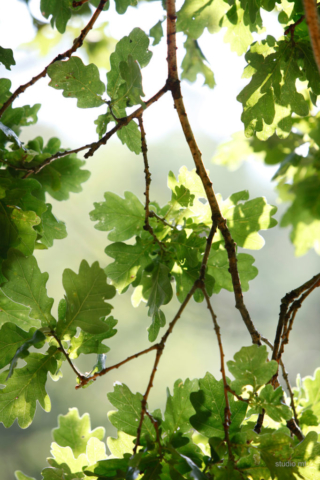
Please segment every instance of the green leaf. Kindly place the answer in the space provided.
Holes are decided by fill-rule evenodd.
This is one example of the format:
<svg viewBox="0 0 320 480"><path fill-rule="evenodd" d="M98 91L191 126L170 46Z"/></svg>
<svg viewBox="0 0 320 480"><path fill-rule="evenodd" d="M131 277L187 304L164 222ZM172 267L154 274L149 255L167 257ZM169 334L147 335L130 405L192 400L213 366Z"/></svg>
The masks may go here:
<svg viewBox="0 0 320 480"><path fill-rule="evenodd" d="M190 418L195 412L195 411L190 400L190 394L199 390L199 384L197 379L192 380L186 379L184 383L180 378L174 384L173 396L167 388L167 397L166 408L164 414L165 419L161 426L162 426L162 430L171 436L178 430L183 434L191 429Z"/></svg>
<svg viewBox="0 0 320 480"><path fill-rule="evenodd" d="M260 414L264 409L268 416L277 422L281 422L283 418L285 420L290 420L292 417L292 412L290 408L283 402L283 397L284 393L282 387L279 387L274 390L272 385L269 384L264 386L262 390L259 392L259 396L257 399L253 398L258 402L256 406L254 401L252 408L249 410L248 415L256 414Z"/></svg>
<svg viewBox="0 0 320 480"><path fill-rule="evenodd" d="M163 36L163 34L162 21L160 20L150 29L149 36L150 37L154 38L154 40L152 44L152 46L158 45L160 42Z"/></svg>
<svg viewBox="0 0 320 480"><path fill-rule="evenodd" d="M66 238L67 234L65 223L56 219L52 212L52 204L47 204L47 209L41 218L41 223L37 230L41 237L40 239L41 243L47 247L52 247L55 239L62 239Z"/></svg>
<svg viewBox="0 0 320 480"><path fill-rule="evenodd" d="M80 454L76 459L74 456L71 447L62 447L53 442L51 445L51 453L53 456L53 458L48 458L48 464L55 468L60 468L67 474L74 474L66 477L69 480L73 479L76 473L76 478L84 478L82 473L82 469L88 465L88 460L86 454Z"/></svg>
<svg viewBox="0 0 320 480"><path fill-rule="evenodd" d="M307 434L303 441L294 447L292 461L294 461L297 466L298 474L300 476L307 479L320 480L320 445L318 441L318 434L313 431Z"/></svg>
<svg viewBox="0 0 320 480"><path fill-rule="evenodd" d="M16 249L20 251L25 255L31 255L34 249L35 243L37 237L37 233L33 227L39 224L41 220L34 212L30 211L24 211L19 209L13 209L11 216L12 223L16 227L18 234L19 238L19 242L15 246Z"/></svg>
<svg viewBox="0 0 320 480"><path fill-rule="evenodd" d="M9 298L3 293L2 289L0 289L0 324L5 324L3 323L9 322L16 325L26 331L27 331L32 327L37 327L41 326L40 321L29 317L29 308L13 301Z"/></svg>
<svg viewBox="0 0 320 480"><path fill-rule="evenodd" d="M210 33L214 33L220 30L219 22L222 17L228 8L228 4L221 0L185 0L184 4L177 14L177 32L183 31L186 34L191 38L198 39L202 34L206 27Z"/></svg>
<svg viewBox="0 0 320 480"><path fill-rule="evenodd" d="M18 363L18 358L25 358L29 353L29 347L41 348L44 346L45 340L45 336L40 330L36 330L32 329L29 333L33 333L30 338L25 340L25 342L21 344L15 353L10 363L9 374L8 372L7 379L12 377L13 372L16 367ZM15 341L17 338L12 339ZM21 332L24 333L22 329Z"/></svg>
<svg viewBox="0 0 320 480"><path fill-rule="evenodd" d="M169 303L173 296L173 292L170 280L170 269L162 263L158 262L154 267L151 274L145 271L142 281L143 288L142 290L142 294L145 300L147 300L147 307L149 307L148 316L152 317L152 323L148 330L149 334L148 337L150 342L152 342L157 338L160 328L165 325L165 316L160 307Z"/></svg>
<svg viewBox="0 0 320 480"><path fill-rule="evenodd" d="M247 191L242 191L232 195L226 200L220 203L222 214L227 221L227 225L234 240L238 246L248 249L257 250L262 248L265 242L263 238L258 232L265 229L273 228L278 222L271 217L277 212L277 207L268 205L264 197L256 198L248 201L249 195ZM214 237L213 243L224 239L219 231Z"/></svg>
<svg viewBox="0 0 320 480"><path fill-rule="evenodd" d="M288 137L293 123L292 116L293 112L301 116L307 116L310 108L308 102L296 88L296 81L304 75L301 60L306 67L310 59L305 53L304 44L298 43L294 47L291 41L281 40L277 42L272 36L267 36L267 39L260 42L255 42L245 57L248 63L243 76L247 78L252 76L252 80L242 91L237 98L243 105L243 113L241 118L245 126L245 135L250 138L255 132L259 139L265 140L275 133L281 138Z"/></svg>
<svg viewBox="0 0 320 480"><path fill-rule="evenodd" d="M15 355L19 348L32 338L34 333L34 329L32 329L28 332L26 332L14 324L12 323L6 323L1 326L0 332L0 368L2 368L9 364Z"/></svg>
<svg viewBox="0 0 320 480"><path fill-rule="evenodd" d="M132 151L137 155L141 153L141 134L138 125L132 120L125 126L118 130L117 133L118 138L121 140L122 144L126 144L131 152Z"/></svg>
<svg viewBox="0 0 320 480"><path fill-rule="evenodd" d="M320 398L319 394L320 390L320 367L314 371L314 377L308 376L303 379L303 387L305 390L305 394L306 400L302 400L302 404L305 409L311 409L313 413L317 416L319 422L320 420Z"/></svg>
<svg viewBox="0 0 320 480"><path fill-rule="evenodd" d="M116 480L119 479L124 479L127 477L124 475L116 475L120 472L126 472L129 465L129 459L127 455L127 458L115 459L111 458L106 460L101 461L96 464L86 468L83 472L88 476L92 476L100 478L111 478Z"/></svg>
<svg viewBox="0 0 320 480"><path fill-rule="evenodd" d="M30 308L29 317L36 320L40 320L42 326L55 326L55 321L50 312L53 304L53 300L47 296L46 285L49 275L46 273L41 273L36 260L33 256L24 257L22 253L17 250L9 250L8 258L3 264L3 273L9 281L2 286L2 292L11 300ZM37 322L32 322L36 327ZM21 327L20 323L16 323Z"/></svg>
<svg viewBox="0 0 320 480"><path fill-rule="evenodd" d="M191 459L186 456L180 454L181 458L183 458L183 459L191 470L190 475L193 479L198 480L206 480L207 476L203 473L202 472L198 467Z"/></svg>
<svg viewBox="0 0 320 480"><path fill-rule="evenodd" d="M115 0L117 14L124 14L129 6L137 6L137 0Z"/></svg>
<svg viewBox="0 0 320 480"><path fill-rule="evenodd" d="M145 95L142 88L142 77L138 62L133 59L132 55L128 55L128 61L121 61L119 65L119 69L122 79L125 80L125 84L121 85L119 92L119 103L124 98L127 106L133 106L139 104L143 105L144 103L141 97Z"/></svg>
<svg viewBox="0 0 320 480"><path fill-rule="evenodd" d="M35 414L37 400L43 409L48 412L51 408L51 403L45 389L45 385L48 371L54 374L56 370L57 363L54 357L57 350L55 347L51 347L45 355L38 353L31 353L25 359L27 366L15 370L11 378L6 382L8 370L0 374L0 383L7 386L0 390L0 420L6 428L10 427L17 417L18 423L21 428L27 428L31 423Z"/></svg>
<svg viewBox="0 0 320 480"><path fill-rule="evenodd" d="M214 75L211 69L204 63L206 59L201 50L197 41L192 39L188 37L184 45L185 50L186 48L186 54L181 64L183 71L180 78L189 80L192 83L196 81L198 74L202 74L205 80L203 85L208 85L209 88L213 88L215 86L215 82Z"/></svg>
<svg viewBox="0 0 320 480"><path fill-rule="evenodd" d="M229 291L233 291L233 286L229 269L228 255L226 250L214 250L212 249L210 253L207 265L209 274L214 278L214 282L213 293L219 293L222 287L223 288ZM258 273L258 269L252 265L255 260L251 255L241 253L237 255L237 266L240 278L242 289L245 292L249 290L249 281L254 279Z"/></svg>
<svg viewBox="0 0 320 480"><path fill-rule="evenodd" d="M109 330L100 334L93 334L81 331L78 336L71 339L70 349L68 351L70 359L75 359L81 354L89 354L93 353L100 354L107 353L110 349L109 347L102 343L104 339L110 338L116 334L117 330L112 328L119 322L111 316L106 319L104 323L109 326Z"/></svg>
<svg viewBox="0 0 320 480"><path fill-rule="evenodd" d="M234 355L234 361L228 361L227 364L229 370L236 379L232 383L232 388L241 390L241 388L247 385L251 385L255 391L268 382L277 371L278 365L276 361L274 360L267 362L268 356L267 348L265 345L258 347L256 344L249 347L242 347L241 350Z"/></svg>
<svg viewBox="0 0 320 480"><path fill-rule="evenodd" d="M84 161L80 160L73 154L56 160L51 164L42 169L36 176L37 179L48 193L54 198L59 201L68 199L70 192L78 193L82 191L81 183L85 182L89 177L91 173L87 170L82 170L80 167L84 165Z"/></svg>
<svg viewBox="0 0 320 480"><path fill-rule="evenodd" d="M236 1L235 2L223 18L220 24L224 27L227 27L227 31L224 37L225 43L230 43L231 51L236 52L239 56L244 54L253 41L253 37L251 32L261 32L262 28L262 21L260 15L260 9L257 10L257 15L253 22L248 23L245 13L245 10L241 7L244 2Z"/></svg>
<svg viewBox="0 0 320 480"><path fill-rule="evenodd" d="M62 447L70 447L76 459L81 454L86 453L87 444L90 438L96 438L101 441L103 440L105 433L105 429L102 427L95 428L92 432L91 427L90 417L88 413L85 414L80 417L77 408L71 408L67 414L58 416L58 422L59 426L53 430L53 438L56 443Z"/></svg>
<svg viewBox="0 0 320 480"><path fill-rule="evenodd" d="M111 423L119 430L129 435L136 436L141 414L141 403L143 396L139 393L133 394L127 386L123 384L116 384L114 387L114 392L108 393L107 396L112 405L116 407L119 411L112 411L108 412L108 417ZM144 419L141 432L143 436L148 435L148 437L154 440L156 439L156 433L149 417L145 416Z"/></svg>
<svg viewBox="0 0 320 480"><path fill-rule="evenodd" d="M107 439L107 444L110 451L113 456L119 458L123 458L124 454L127 453L131 454L133 450L134 446L134 436L129 435L121 431L117 431L117 438L109 437Z"/></svg>
<svg viewBox="0 0 320 480"><path fill-rule="evenodd" d="M61 34L65 32L67 23L71 17L71 12L69 0L41 0L40 7L43 16L48 19L50 16L51 18L50 22L52 27L56 26L57 29Z"/></svg>
<svg viewBox="0 0 320 480"><path fill-rule="evenodd" d="M25 475L23 472L19 471L15 471L15 476L17 480L35 480L34 477L30 477Z"/></svg>
<svg viewBox="0 0 320 480"><path fill-rule="evenodd" d="M79 275L69 269L65 269L63 275L63 285L66 292L66 297L67 307L65 319L59 319L56 330L61 339L65 336L74 336L76 333L76 328L79 327L84 331L91 334L101 334L106 332L110 332L110 325L104 318L111 312L112 306L104 301L107 299L113 298L115 294L115 290L113 286L108 285L106 281L106 276L102 268L100 268L98 262L94 262L91 267L84 259L80 264Z"/></svg>
<svg viewBox="0 0 320 480"><path fill-rule="evenodd" d="M0 63L2 63L5 67L7 70L11 70L11 66L14 65L16 65L16 63L13 56L13 51L9 48L7 49L0 46Z"/></svg>
<svg viewBox="0 0 320 480"><path fill-rule="evenodd" d="M106 247L105 252L108 256L116 259L113 263L108 265L105 269L106 276L111 279L112 283L121 294L129 284L135 281L138 275L151 261L151 259L148 254L150 250L150 244L143 244L138 236L136 245L129 245L119 242L114 243Z"/></svg>
<svg viewBox="0 0 320 480"><path fill-rule="evenodd" d="M120 86L124 84L125 80L121 77L120 68L120 62L128 62L128 55L132 56L132 59L138 61L141 68L147 66L152 56L152 52L148 50L149 42L148 36L139 28L135 28L129 35L124 37L117 43L115 51L110 57L110 62L111 68L107 75L108 82L107 85L107 92L113 103L118 104L119 108L124 108L126 106L126 102L124 98L119 98L120 94L119 90Z"/></svg>
<svg viewBox="0 0 320 480"><path fill-rule="evenodd" d="M223 380L217 381L208 371L204 378L199 380L200 391L191 393L190 398L192 404L197 413L190 418L191 425L198 431L208 437L213 436L224 439L225 435L223 424L225 421L225 416L224 412L225 406L224 387ZM246 402L235 401L233 395L228 393L229 401L231 412L231 424L229 430L230 434L238 432L246 414L247 406ZM227 381L230 384L229 378Z"/></svg>
<svg viewBox="0 0 320 480"><path fill-rule="evenodd" d="M104 102L101 97L104 92L105 87L102 81L100 80L98 68L93 63L85 66L79 57L72 56L68 61L58 61L52 64L48 68L48 74L51 79L49 85L56 89L63 90L63 97L78 98L77 106L80 108L91 108L98 107L104 104Z"/></svg>
<svg viewBox="0 0 320 480"><path fill-rule="evenodd" d="M112 241L124 241L138 234L142 231L145 219L144 207L135 195L130 192L125 192L125 199L111 192L107 192L104 194L105 202L94 203L95 209L89 213L92 221L99 221L95 228L102 231L111 231L108 236L108 239Z"/></svg>

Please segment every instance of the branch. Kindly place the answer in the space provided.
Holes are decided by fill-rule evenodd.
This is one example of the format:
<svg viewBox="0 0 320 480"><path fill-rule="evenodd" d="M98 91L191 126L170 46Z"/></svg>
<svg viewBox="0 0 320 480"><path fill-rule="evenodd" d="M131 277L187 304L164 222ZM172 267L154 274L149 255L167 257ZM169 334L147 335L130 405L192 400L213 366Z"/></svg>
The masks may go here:
<svg viewBox="0 0 320 480"><path fill-rule="evenodd" d="M134 112L130 115L126 117L119 119L119 123L103 137L97 142L93 142L89 144L82 146L72 150L67 150L60 152L58 152L45 160L42 164L32 169L27 169L27 174L22 178L28 178L30 175L39 173L41 170L58 158L61 158L65 156L85 150L90 149L84 156L86 158L92 156L95 151L102 145L106 144L109 139L119 130L125 126L134 118L139 118L144 108L140 107ZM147 108L157 101L163 95L168 91L168 87L165 85L161 90L157 92L154 96L145 103L145 109ZM21 168L11 167L17 170Z"/></svg>
<svg viewBox="0 0 320 480"><path fill-rule="evenodd" d="M225 355L223 349L220 331L220 328L217 322L217 318L212 308L209 297L204 286L203 286L202 290L205 297L207 303L207 307L209 310L213 321L215 333L216 333L220 354L220 370L222 375L224 387L224 393L226 405L224 411L224 420L223 425L225 433L225 438L227 445L229 454L229 458L231 462L235 465L235 459L232 451L230 438L229 433L229 428L231 424L231 412L229 400L228 395L229 388L226 377L224 362L224 357Z"/></svg>
<svg viewBox="0 0 320 480"><path fill-rule="evenodd" d="M293 394L291 385L290 384L287 371L286 372L285 366L282 360L280 358L279 362L281 366L282 371L282 375L284 379L290 396L290 401L291 399L290 405L292 409L294 418L287 421L287 426L293 434L295 434L300 441L304 440L304 436L299 426L299 422L295 407ZM269 340L264 337L261 337L261 340L268 345L273 352L274 347ZM277 379L272 379L271 383L273 384L274 388L277 388L280 384Z"/></svg>
<svg viewBox="0 0 320 480"><path fill-rule="evenodd" d="M85 376L80 373L72 362L69 357L69 355L64 348L61 341L55 334L52 330L50 333L50 334L57 342L59 345L59 350L62 352L69 364L72 369L77 376L80 382L82 382L85 377Z"/></svg>
<svg viewBox="0 0 320 480"><path fill-rule="evenodd" d="M66 58L70 58L75 51L82 46L84 40L88 33L93 27L100 14L108 0L101 0L98 6L87 25L81 32L79 36L74 41L72 47L63 53L57 56L46 66L44 70L25 84L20 86L9 98L3 105L0 111L0 119L6 109L12 104L15 99L29 87L35 84L39 80L47 75L47 71L49 66L58 61L62 60Z"/></svg>
<svg viewBox="0 0 320 480"><path fill-rule="evenodd" d="M320 70L320 32L318 15L317 8L317 4L315 0L303 0L303 3L305 12L305 16L308 28L315 61L317 65L319 72Z"/></svg>
<svg viewBox="0 0 320 480"><path fill-rule="evenodd" d="M159 245L162 250L166 248L165 244L158 239L154 232L152 227L149 222L150 212L149 208L150 200L149 192L150 194L151 174L149 168L147 153L148 150L146 140L146 135L143 123L143 115L141 114L138 118L141 135L141 148L143 156L144 164L145 168L144 168L146 187L144 194L146 197L146 203L144 208L145 210L145 223L143 229L149 232L154 239L155 242Z"/></svg>
<svg viewBox="0 0 320 480"><path fill-rule="evenodd" d="M157 351L156 356L147 387L145 393L141 402L141 412L139 424L137 430L137 434L136 443L132 453L136 454L138 446L139 446L143 421L146 414L146 406L147 402L153 383L157 368L165 346L167 339L172 332L175 325L179 319L185 308L195 291L199 286L197 281L196 281L183 302L174 318L170 323L168 328L166 332L163 336L160 342L156 347Z"/></svg>
<svg viewBox="0 0 320 480"><path fill-rule="evenodd" d="M221 213L218 202L212 187L212 183L207 173L202 160L202 155L197 144L187 116L181 92L180 81L178 77L176 50L176 27L175 23L176 19L175 0L167 0L167 35L168 53L167 57L168 65L168 78L167 82L170 88L174 102L184 134L194 160L196 171L202 181L212 213L212 220L217 226L223 235L228 256L229 262L229 271L231 275L236 303L236 308L239 310L243 320L252 338L252 342L261 346L260 336L253 323L244 302L237 265L236 250L236 245L227 226L226 221Z"/></svg>
<svg viewBox="0 0 320 480"><path fill-rule="evenodd" d="M78 389L84 386L89 382L108 373L110 371L114 369L118 369L118 368L132 360L153 350L156 350L159 346L159 344L156 344L144 350L133 355L128 357L124 360L112 366L105 368L99 372L97 372L93 375L88 377L83 377L82 375L81 382L77 385L76 385L75 389Z"/></svg>

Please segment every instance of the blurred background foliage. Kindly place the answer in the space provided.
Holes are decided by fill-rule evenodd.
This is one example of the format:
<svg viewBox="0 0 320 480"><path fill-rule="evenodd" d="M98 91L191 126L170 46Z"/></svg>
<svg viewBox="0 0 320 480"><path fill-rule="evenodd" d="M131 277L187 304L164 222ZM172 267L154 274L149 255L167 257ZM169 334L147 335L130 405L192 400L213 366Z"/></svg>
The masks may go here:
<svg viewBox="0 0 320 480"><path fill-rule="evenodd" d="M88 162L86 166L92 173L80 194L72 194L67 202L60 202L50 199L56 216L66 223L68 234L66 239L55 242L50 251L40 250L34 252L41 270L49 272L48 294L55 299L55 310L63 293L61 278L65 267L78 271L81 260L86 259L90 264L97 260L103 268L112 260L103 252L108 243L106 233L95 230L88 216L95 202L102 201L104 192L111 191L123 197L125 191L133 191L143 203L145 184L142 157L130 152L115 137ZM78 407L80 415L90 412L93 428L101 425L106 428L108 436L115 435L115 430L106 418L111 407L106 396L115 381L126 383L132 391L144 392L155 354L150 353L97 380L89 389L74 390L75 378L67 364L63 365L63 377L57 386L48 381L48 390L52 403L52 412L46 413L38 407L34 423L27 429L22 431L15 423L8 431L1 425L0 445L1 480L13 479L13 470L19 469L37 478L49 452L51 440L51 430L57 426L57 414L66 414L69 408ZM279 313L280 300L286 293L312 277L319 269L319 256L312 250L300 257L294 256L294 247L289 240L288 229L277 227L263 233L266 243L262 250L253 252L260 275L250 284L250 290L245 295L245 301L258 330L272 342ZM163 355L149 402L150 409L165 407L166 387L171 389L176 378L203 377L208 370L218 377L220 368L217 344L211 320L204 304L197 304L192 300L177 325ZM191 89L185 81L182 87L191 106L190 120L194 123L196 136L216 192L221 193L224 198L237 191L248 190L251 198L264 195L270 204L277 205L277 195L270 180L278 168L267 167L252 160L241 164L237 171L227 170L223 164L230 163L220 158L220 166L210 163L221 140L213 123L206 126L213 134L207 135L192 116L194 106L198 107L196 93L190 94ZM171 191L167 188L167 174L170 169L177 175L181 166L193 167L193 161L177 120L174 116L171 131L164 134L158 140L154 133L148 139L148 121L145 122L148 143L150 168L152 175L151 198L161 205L169 200ZM298 316L284 359L292 384L298 374L311 376L320 363L319 338L319 292L315 292L305 303ZM132 286L126 293L113 299L114 309L112 313L118 321L118 334L107 341L112 350L107 355L107 364L111 365L130 355L147 347L147 310L143 303L134 310L131 304ZM75 17L64 38L33 14L27 21L33 23L35 37L28 41L21 41L20 52L25 60L17 63L16 72L28 80L27 58L35 60L42 56L44 66L58 52L68 48L84 20ZM213 305L219 321L227 360L243 345L250 345L250 338L234 305L233 293L223 291L213 298ZM72 147L84 143L83 132L77 131L76 123L66 130L59 123L59 117L44 120L24 130L22 140L27 141L40 135L46 141L58 135L64 145ZM87 62L93 62L105 70L109 69L108 59L115 46L115 39L108 32L108 22L104 22L89 34L82 53ZM77 361L80 371L90 371L96 360L95 355L87 355ZM164 309L168 322L180 306L175 299ZM246 157L251 153L239 134L236 138ZM281 203L275 217L279 221L287 207ZM158 121L162 123L167 121L158 110ZM71 103L61 98L66 112Z"/></svg>

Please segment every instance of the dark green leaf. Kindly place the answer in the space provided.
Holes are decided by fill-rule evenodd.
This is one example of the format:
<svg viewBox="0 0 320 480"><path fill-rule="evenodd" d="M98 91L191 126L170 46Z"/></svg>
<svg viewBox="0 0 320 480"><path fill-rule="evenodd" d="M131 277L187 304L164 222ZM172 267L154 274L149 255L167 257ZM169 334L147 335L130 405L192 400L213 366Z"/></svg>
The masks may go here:
<svg viewBox="0 0 320 480"><path fill-rule="evenodd" d="M79 275L67 268L63 274L63 285L66 292L66 297L67 307L65 319L59 319L57 326L57 334L62 338L66 335L74 336L76 332L76 328L79 327L84 331L91 334L101 334L106 332L110 332L110 326L104 318L111 312L112 306L104 301L107 299L113 298L115 294L115 290L113 286L108 285L106 281L106 276L102 268L100 268L98 262L94 262L91 267L84 259L80 264Z"/></svg>
<svg viewBox="0 0 320 480"><path fill-rule="evenodd" d="M41 223L37 229L38 233L41 235L40 242L47 247L53 246L54 239L62 239L66 238L67 234L65 223L56 219L56 218L52 213L52 205L47 203L47 209L41 218Z"/></svg>
<svg viewBox="0 0 320 480"><path fill-rule="evenodd" d="M124 14L129 6L137 6L137 0L115 0L116 8L117 13L122 14Z"/></svg>
<svg viewBox="0 0 320 480"><path fill-rule="evenodd" d="M41 0L40 8L43 16L48 19L50 16L51 18L50 22L52 27L55 25L59 33L64 33L68 22L71 17L71 13L70 4L69 0Z"/></svg>
<svg viewBox="0 0 320 480"><path fill-rule="evenodd" d="M2 325L0 332L0 368L2 368L9 364L15 355L18 349L34 336L34 328L27 332L21 329L13 323L6 323Z"/></svg>
<svg viewBox="0 0 320 480"><path fill-rule="evenodd" d="M139 104L143 105L144 103L141 98L144 94L142 87L142 78L141 73L138 62L133 59L132 55L128 55L128 61L120 61L119 68L120 74L123 80L125 80L125 84L121 85L119 89L119 97L118 102L122 104L122 99L125 99L127 106L133 106Z"/></svg>
<svg viewBox="0 0 320 480"><path fill-rule="evenodd" d="M190 400L190 394L199 390L199 385L197 379L192 380L186 379L184 383L181 379L178 379L174 385L173 395L171 395L169 389L167 389L167 401L164 415L165 419L162 425L162 430L166 432L170 437L178 430L183 434L191 429L190 418L195 412L195 411Z"/></svg>
<svg viewBox="0 0 320 480"><path fill-rule="evenodd" d="M71 359L77 358L81 354L88 354L95 353L100 354L107 353L110 349L109 347L102 343L102 341L115 335L117 331L113 327L117 324L117 320L110 316L105 321L106 326L109 326L109 330L104 332L100 334L94 334L81 331L77 337L73 337L71 340L70 348L68 352Z"/></svg>
<svg viewBox="0 0 320 480"><path fill-rule="evenodd" d="M200 390L190 394L191 402L197 413L190 418L191 425L198 431L208 437L214 436L223 439L225 434L223 425L225 421L225 406L224 387L223 380L218 381L208 372L205 377L199 380L199 384ZM245 417L247 408L246 402L235 401L233 395L228 394L231 413L231 424L229 430L230 434L238 432L241 424ZM226 380L230 383L228 379Z"/></svg>
<svg viewBox="0 0 320 480"><path fill-rule="evenodd" d="M105 87L102 81L100 80L98 68L93 63L85 66L80 58L74 56L66 61L57 61L48 67L48 74L51 79L49 85L56 89L63 89L63 97L78 98L77 106L80 108L91 108L98 107L105 104L100 95L104 93Z"/></svg>
<svg viewBox="0 0 320 480"><path fill-rule="evenodd" d="M2 63L4 65L7 70L11 70L11 66L14 65L16 65L16 63L13 56L13 52L10 48L8 49L4 48L0 46L0 63Z"/></svg>
<svg viewBox="0 0 320 480"><path fill-rule="evenodd" d="M18 363L18 358L25 358L29 353L29 348L31 347L42 348L44 344L45 340L45 335L39 330L34 331L32 328L34 334L22 344L19 347L15 353L11 361L8 376L7 374L7 379L11 378L14 370ZM22 329L19 331L24 333ZM19 327L13 326L17 329ZM29 333L31 333L31 329L30 331Z"/></svg>
<svg viewBox="0 0 320 480"><path fill-rule="evenodd" d="M140 418L141 410L141 402L143 398L140 393L133 394L127 386L123 384L116 384L114 387L114 392L108 393L108 398L112 405L116 407L119 411L112 411L107 414L110 421L117 429L126 433L129 435L136 436ZM155 430L149 417L145 416L142 427L142 434L143 436L147 434L150 438L155 440L156 436Z"/></svg>

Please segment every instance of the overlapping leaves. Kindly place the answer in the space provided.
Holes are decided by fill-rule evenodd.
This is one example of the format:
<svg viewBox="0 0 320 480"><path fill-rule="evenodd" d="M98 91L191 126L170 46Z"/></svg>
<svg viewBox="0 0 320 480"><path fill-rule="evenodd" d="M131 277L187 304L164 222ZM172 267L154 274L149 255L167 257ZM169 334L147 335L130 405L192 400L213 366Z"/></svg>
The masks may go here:
<svg viewBox="0 0 320 480"><path fill-rule="evenodd" d="M81 262L79 275L66 268L63 277L63 283L67 296L60 302L58 310L59 317L57 322L51 312L53 300L47 296L46 285L49 275L41 272L33 255L26 257L18 250L11 249L3 266L3 272L7 280L1 288L0 297L0 320L1 326L0 359L0 368L10 364L9 369L1 374L1 383L6 386L0 392L0 419L6 426L10 426L16 417L21 428L26 428L32 421L36 407L36 400L46 411L50 411L50 400L45 390L48 371L55 376L67 354L73 359L82 354L94 353L101 354L110 349L102 342L116 333L114 327L118 321L108 315L113 307L104 301L113 297L115 292L114 288L106 283L106 275L96 262L90 267L86 261ZM46 342L50 348L43 354L28 352L31 347L41 348ZM27 362L26 366L18 369L20 357ZM62 344L66 355L61 354ZM77 328L81 329L76 338Z"/></svg>
<svg viewBox="0 0 320 480"><path fill-rule="evenodd" d="M244 73L245 78L253 78L236 98L243 104L242 120L245 126L245 135L250 138L255 132L259 139L265 140L275 133L281 138L286 138L291 131L293 123L292 117L294 113L300 116L308 116L310 109L310 104L296 86L297 80L307 80L310 94L315 99L320 93L320 78L311 50L309 40L302 38L293 43L288 39L280 39L277 43L272 36L267 36L266 40L254 43L245 57L248 63Z"/></svg>

